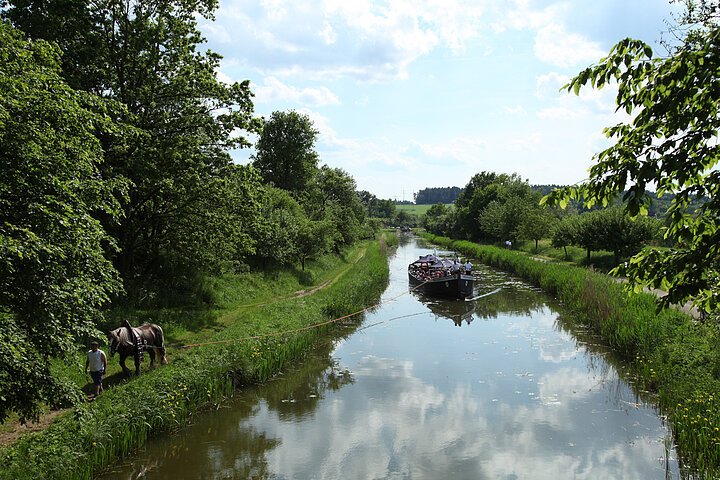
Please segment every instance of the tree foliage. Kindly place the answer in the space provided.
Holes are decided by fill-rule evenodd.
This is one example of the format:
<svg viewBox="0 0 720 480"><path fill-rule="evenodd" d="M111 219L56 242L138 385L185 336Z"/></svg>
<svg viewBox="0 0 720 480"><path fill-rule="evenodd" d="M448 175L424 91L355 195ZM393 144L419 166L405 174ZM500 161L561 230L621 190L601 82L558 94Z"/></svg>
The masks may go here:
<svg viewBox="0 0 720 480"><path fill-rule="evenodd" d="M217 268L218 257L194 256L192 250L178 251L191 242L177 242L188 230L187 219L204 210L216 188L229 188L236 180L227 149L250 145L241 133L259 131L259 121L254 119L249 82L226 85L217 80L215 71L221 59L217 54L197 48L204 41L197 27L197 18L210 18L217 5L214 0L97 0L10 0L3 14L32 38L44 38L58 42L63 51L63 76L74 86L120 102L127 110L115 120L135 127L137 133L119 143L115 137L100 134L105 158L99 170L103 178L128 180L129 188L125 195L117 195L123 212L120 217L99 216L105 228L115 240L120 250L113 260L131 297L138 297L143 288L152 288L158 275L163 275L163 256L178 254L186 259L196 259L195 269ZM225 226L235 218L216 214L204 215L202 229L217 238L225 233ZM236 241L248 240L240 235Z"/></svg>
<svg viewBox="0 0 720 480"><path fill-rule="evenodd" d="M264 265L270 264L279 266L290 265L297 257L297 241L300 227L308 220L301 205L285 190L274 187L266 186L268 193L264 198L261 208L262 223L255 235L257 242L255 257Z"/></svg>
<svg viewBox="0 0 720 480"><path fill-rule="evenodd" d="M333 244L336 232L332 223L327 220L315 220L303 219L299 225L294 252L300 262L302 270L305 270L306 261L329 250Z"/></svg>
<svg viewBox="0 0 720 480"><path fill-rule="evenodd" d="M627 211L633 216L646 212L650 201L648 187L656 186L659 197L666 193L675 194L667 217L666 236L679 242L677 248L669 250L652 249L641 252L615 272L628 275L631 285L647 284L669 291L662 300L663 304L678 303L693 298L706 308L716 309L720 301L718 270L720 266L720 174L716 167L720 153L717 136L720 123L720 77L720 28L712 25L698 31L667 58L653 58L651 48L641 41L626 39L617 44L606 57L574 78L566 88L577 93L586 84L599 89L613 80L618 84L617 107L633 116L626 122L607 128L604 133L616 143L596 155L589 182L561 189L546 197L545 202L565 204L569 199L583 197L586 203L604 204L628 187L623 197ZM695 198L707 198L706 202L694 213L688 208Z"/></svg>
<svg viewBox="0 0 720 480"><path fill-rule="evenodd" d="M446 235L451 229L451 208L441 203L437 203L429 208L420 218L420 225L430 233L437 235Z"/></svg>
<svg viewBox="0 0 720 480"><path fill-rule="evenodd" d="M555 248L564 248L565 257L568 258L568 254L567 247L574 244L577 232L579 228L577 224L579 220L579 215L568 215L560 220L555 226L552 231L551 242L551 246Z"/></svg>
<svg viewBox="0 0 720 480"><path fill-rule="evenodd" d="M455 203L456 209L456 228L464 236L469 239L476 240L481 239L494 241L506 239L517 240L519 233L519 228L523 218L524 209L536 206L539 200L539 195L533 191L527 182L522 180L517 174L508 175L489 172L482 172L473 176Z"/></svg>
<svg viewBox="0 0 720 480"><path fill-rule="evenodd" d="M369 217L389 219L393 217L396 209L395 203L389 199L380 199L369 192L365 191L357 192L361 202L365 207Z"/></svg>
<svg viewBox="0 0 720 480"><path fill-rule="evenodd" d="M313 147L318 133L308 116L294 111L275 111L264 124L260 137L255 147L256 153L253 158L253 165L260 173L265 181L271 183L275 186L289 191L296 197L302 194L315 177L317 173L318 156Z"/></svg>
<svg viewBox="0 0 720 480"><path fill-rule="evenodd" d="M531 240L535 242L535 248L537 251L539 239L547 238L549 232L551 232L556 221L555 217L549 212L540 208L536 203L525 210L518 229L518 238L526 240Z"/></svg>
<svg viewBox="0 0 720 480"><path fill-rule="evenodd" d="M99 211L110 217L117 215L118 207L111 194L112 185L100 179L99 166L103 160L101 145L94 133L98 131L113 132L114 126L107 115L95 112L112 111L114 106L90 94L73 91L60 77L59 49L43 41L27 41L6 22L0 22L0 323L0 422L13 410L25 418L36 418L40 402L55 406L73 396L73 391L65 382L50 375L50 358L62 355L69 357L76 352L78 339L95 331L93 325L101 307L120 286L115 270L103 254L106 246L114 243L92 215Z"/></svg>
<svg viewBox="0 0 720 480"><path fill-rule="evenodd" d="M660 227L659 221L643 217L632 218L620 207L613 207L576 215L568 216L559 222L552 235L552 245L558 248L573 245L585 248L588 262L593 251L605 250L613 252L616 261L638 253L647 242L655 238Z"/></svg>

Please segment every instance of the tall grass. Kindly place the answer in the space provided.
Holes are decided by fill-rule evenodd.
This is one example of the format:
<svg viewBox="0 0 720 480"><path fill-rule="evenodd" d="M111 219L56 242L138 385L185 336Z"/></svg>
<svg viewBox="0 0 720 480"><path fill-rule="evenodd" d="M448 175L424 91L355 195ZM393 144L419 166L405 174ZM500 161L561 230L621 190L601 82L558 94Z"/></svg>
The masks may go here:
<svg viewBox="0 0 720 480"><path fill-rule="evenodd" d="M190 349L187 353L174 355L170 364L150 371L131 381L119 385L107 391L92 403L79 407L65 415L41 432L25 435L13 445L0 451L0 479L35 478L89 479L114 459L127 454L143 444L153 434L183 425L194 412L221 402L238 386L264 381L289 362L302 356L310 345L333 328L333 323L323 327L262 339L211 344ZM368 244L365 256L326 288L306 297L290 299L251 310L241 321L230 325L208 339L215 342L302 328L357 311L373 303L379 296L388 276L387 262L377 243Z"/></svg>
<svg viewBox="0 0 720 480"><path fill-rule="evenodd" d="M673 308L658 311L655 296L645 293L633 294L628 292L616 281L605 275L573 266L535 260L523 254L491 246L487 246L426 234L426 239L478 259L485 263L514 273L539 286L562 301L573 313L574 320L577 324L589 326L630 364L635 374L638 387L656 392L660 408L670 420L678 452L687 468L698 470L703 477L720 478L720 336L717 326L704 324Z"/></svg>

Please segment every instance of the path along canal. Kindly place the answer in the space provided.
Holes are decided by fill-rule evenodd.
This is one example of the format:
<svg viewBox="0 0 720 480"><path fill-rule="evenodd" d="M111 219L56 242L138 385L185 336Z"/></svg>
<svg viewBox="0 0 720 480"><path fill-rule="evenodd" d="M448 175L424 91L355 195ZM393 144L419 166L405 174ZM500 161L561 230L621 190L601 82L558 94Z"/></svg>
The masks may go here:
<svg viewBox="0 0 720 480"><path fill-rule="evenodd" d="M619 361L587 332L566 326L569 312L541 291L504 272L476 265L474 301L437 300L410 292L366 315L359 330L315 348L312 354L264 385L244 389L219 409L195 417L194 423L181 431L152 438L135 456L113 466L101 478L196 479L245 478L296 479L371 479L394 478L513 479L681 478L668 427L650 404L650 396L633 390L632 380ZM433 250L420 239L407 236L390 259L390 282L381 299L390 299L408 290L407 264Z"/></svg>

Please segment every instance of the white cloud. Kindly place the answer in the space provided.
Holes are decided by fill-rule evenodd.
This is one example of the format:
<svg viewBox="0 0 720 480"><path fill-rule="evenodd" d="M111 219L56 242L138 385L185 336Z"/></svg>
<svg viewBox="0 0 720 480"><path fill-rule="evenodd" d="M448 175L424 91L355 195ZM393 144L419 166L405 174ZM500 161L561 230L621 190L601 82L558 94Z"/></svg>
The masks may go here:
<svg viewBox="0 0 720 480"><path fill-rule="evenodd" d="M515 1L504 5L507 9L504 15L504 23L509 27L518 30L527 29L536 30L550 23L556 18L565 16L565 12L569 9L568 4L552 4L542 10L534 9L530 4L529 0L515 0Z"/></svg>
<svg viewBox="0 0 720 480"><path fill-rule="evenodd" d="M514 107L504 106L504 110L509 113L513 115L527 115L527 113L523 107L522 105L518 105Z"/></svg>
<svg viewBox="0 0 720 480"><path fill-rule="evenodd" d="M509 148L521 151L528 152L538 152L540 148L540 145L543 145L543 138L541 134L536 132L533 132L516 138L510 141L508 145Z"/></svg>
<svg viewBox="0 0 720 480"><path fill-rule="evenodd" d="M578 34L568 33L563 25L550 23L539 30L535 38L535 55L542 61L556 66L567 67L596 61L604 56L606 52L600 48L599 44L591 41Z"/></svg>
<svg viewBox="0 0 720 480"><path fill-rule="evenodd" d="M324 22L323 29L319 33L320 36L328 46L334 44L337 39L337 34L328 21Z"/></svg>
<svg viewBox="0 0 720 480"><path fill-rule="evenodd" d="M350 151L359 149L360 145L356 140L340 138L336 130L330 124L331 122L329 118L307 108L302 108L297 111L306 116L312 121L314 128L319 131L318 141L326 148L333 150L341 150Z"/></svg>
<svg viewBox="0 0 720 480"><path fill-rule="evenodd" d="M482 150L486 148L487 144L484 139L476 138L470 138L458 137L438 145L434 145L411 140L410 145L400 150L402 154L409 157L413 162L421 164L435 164L447 167L451 165L474 163Z"/></svg>
<svg viewBox="0 0 720 480"><path fill-rule="evenodd" d="M535 96L538 98L551 98L561 96L560 88L569 83L571 77L554 72L550 73L541 75L537 77L537 87Z"/></svg>
<svg viewBox="0 0 720 480"><path fill-rule="evenodd" d="M407 77L407 65L441 45L462 54L467 43L481 35L480 19L483 14L482 4L469 0L392 0L385 2L370 0L326 0L322 2L305 3L288 0L265 1L257 4L241 0L222 1L214 24L203 23L202 28L212 41L242 45L243 49L237 49L241 62L267 75L282 76L298 74L305 78L321 79L351 77L363 81L374 82Z"/></svg>
<svg viewBox="0 0 720 480"><path fill-rule="evenodd" d="M568 119L577 118L581 116L579 112L576 110L560 106L556 107L552 107L541 110L536 115L541 119Z"/></svg>
<svg viewBox="0 0 720 480"><path fill-rule="evenodd" d="M331 92L327 87L323 86L316 88L311 88L299 89L293 86L286 85L273 76L264 78L264 85L255 88L255 102L260 104L278 100L294 102L302 105L315 106L320 106L334 104L340 104L338 97Z"/></svg>

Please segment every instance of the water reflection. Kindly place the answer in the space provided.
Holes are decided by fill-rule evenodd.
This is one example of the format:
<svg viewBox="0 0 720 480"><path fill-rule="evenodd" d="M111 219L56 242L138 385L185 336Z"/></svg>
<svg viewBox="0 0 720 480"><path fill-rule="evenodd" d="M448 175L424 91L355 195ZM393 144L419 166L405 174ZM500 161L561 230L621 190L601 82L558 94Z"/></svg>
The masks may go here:
<svg viewBox="0 0 720 480"><path fill-rule="evenodd" d="M182 432L152 441L135 460L135 476L141 466L153 466L145 478L285 478L289 479L384 478L537 478L680 478L675 457L666 458L664 443L667 432L661 418L643 402L650 398L627 383L621 361L610 354L589 332L575 328L557 303L530 286L500 272L483 268L478 273L476 300L469 302L441 302L419 294L404 295L367 315L363 330L339 341L323 345L309 357L265 385L245 390L224 409L206 414ZM400 248L391 265L391 283L384 297L393 298L407 288L406 260L424 252L423 247L412 240ZM134 466L127 464L105 478L128 478Z"/></svg>
<svg viewBox="0 0 720 480"><path fill-rule="evenodd" d="M451 319L456 326L462 326L464 321L468 326L474 319L476 300L450 299L443 300L431 297L422 292L414 291L413 295L422 303L437 317Z"/></svg>
<svg viewBox="0 0 720 480"><path fill-rule="evenodd" d="M271 412L274 421L281 423L300 423L312 420L315 411L328 392L336 391L354 382L352 374L339 366L337 359L330 356L331 344L320 347L302 363L263 385L244 389L242 395L233 399L217 411L200 414L194 423L178 434L165 434L154 439L145 446L134 459L114 466L100 478L115 479L158 478L176 479L273 478L273 469L269 467L268 459L270 452L286 442L281 437L248 422L249 418L261 419Z"/></svg>

